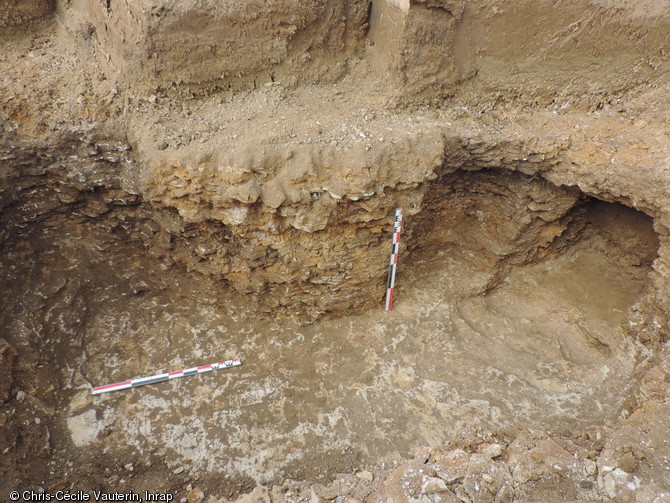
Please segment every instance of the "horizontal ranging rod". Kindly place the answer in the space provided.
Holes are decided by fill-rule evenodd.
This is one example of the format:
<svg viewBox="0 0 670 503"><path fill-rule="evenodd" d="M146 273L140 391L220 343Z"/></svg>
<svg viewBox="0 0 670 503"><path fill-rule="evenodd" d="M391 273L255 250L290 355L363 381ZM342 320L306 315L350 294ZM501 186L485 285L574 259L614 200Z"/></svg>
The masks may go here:
<svg viewBox="0 0 670 503"><path fill-rule="evenodd" d="M242 363L240 359L235 359L226 361L214 363L197 367L150 376L92 388L92 395L141 386L198 374L220 369L238 366Z"/></svg>
<svg viewBox="0 0 670 503"><path fill-rule="evenodd" d="M398 258L398 252L400 240L400 235L402 227L403 212L402 208L397 208L395 214L394 228L392 240L392 244L389 267L385 307L385 311L390 311L392 308L394 289L395 277Z"/></svg>

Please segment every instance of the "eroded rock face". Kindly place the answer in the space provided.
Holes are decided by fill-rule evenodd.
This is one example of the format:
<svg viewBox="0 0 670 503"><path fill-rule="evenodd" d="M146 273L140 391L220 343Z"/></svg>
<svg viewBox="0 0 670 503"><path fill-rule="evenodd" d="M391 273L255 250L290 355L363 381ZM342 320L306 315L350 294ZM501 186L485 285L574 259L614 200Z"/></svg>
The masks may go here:
<svg viewBox="0 0 670 503"><path fill-rule="evenodd" d="M160 181L134 180L136 164L127 144L93 139L84 144L74 143L51 150L27 142L21 147L6 147L4 158L11 162L3 173L3 239L10 242L17 230L40 223L75 218L104 221L106 226L123 228L167 268L181 266L228 282L237 290L258 296L266 307L312 319L324 313L333 314L376 304L382 294L389 237L389 216L397 206L406 208L408 223L404 235L410 250L444 246L452 242L468 242L480 257L503 275L507 267L532 262L566 231L570 218L566 216L578 202L580 192L514 174L460 173L444 166L432 171L444 155L441 142L426 137L423 144L401 147L393 156L385 155L360 168L344 165L333 155L325 157L249 155L247 161L211 158L179 168L166 162L155 173ZM480 222L481 215L497 215L496 219ZM500 207L485 207L485 200ZM438 227L448 234L431 232ZM422 164L426 171L423 175L417 168ZM34 155L43 159L34 164ZM475 228L467 221L473 217Z"/></svg>
<svg viewBox="0 0 670 503"><path fill-rule="evenodd" d="M296 312L332 313L377 303L386 269L389 235L389 216L395 206L407 208L408 222L403 238L411 249L440 245L439 240L430 230L438 227L451 234L447 241L466 242L479 251L479 259L503 270L508 266L530 262L566 230L569 218L564 218L579 199L579 190L559 189L549 183L527 180L522 175L495 177L454 175L431 182L404 184L364 197L334 198L330 192L320 187L306 193L304 184L300 188L301 196L312 203L285 201L276 209L263 203L262 196L247 206L236 203L242 222L227 220L225 225L216 226L211 219L194 235L200 254L181 255L176 261L186 260L188 268L227 279L238 290L267 296L271 308L287 307ZM468 223L468 215L475 219L483 214L497 215L501 218L488 221L480 237ZM483 207L477 194L492 193L501 190L496 209ZM452 212L444 208L447 198L459 208ZM174 202L181 214L188 199ZM432 192L430 202L424 201L426 191ZM219 213L228 218L233 210ZM272 183L276 194L282 190ZM411 255L406 255L406 260L411 264Z"/></svg>
<svg viewBox="0 0 670 503"><path fill-rule="evenodd" d="M647 184L645 175L658 176L651 169L633 174L641 183L626 190L627 177L618 172L603 180L601 172L580 175L586 151L597 152L601 145L584 143L582 150L569 150L570 143L506 141L495 138L463 141L459 136L448 138L432 124L415 137L381 144L370 150L354 143L346 156L339 155L339 148L310 146L248 148L232 153L199 142L184 148L152 150L90 136L59 144L20 141L13 132L5 135L5 188L2 197L5 240L17 226L32 225L58 213L64 218L74 210L78 218L105 219L131 233L166 270L179 266L213 277L259 299L268 311L274 309L306 319L376 305L383 294L391 216L396 206L405 208L407 223L402 243L410 250L436 249L454 242L465 242L478 251L478 260L498 270L497 282L511 267L539 260L579 229L569 229L572 208L580 202L580 190L561 186L577 184L589 194L646 208L656 218L656 230L663 229L664 186ZM646 326L652 340L663 340L664 303L651 293L635 310L635 326ZM664 235L661 231L659 255L655 262L657 292L666 288ZM544 176L555 183L509 172L513 171ZM149 169L138 170L138 166L150 155ZM627 142L636 149L635 134L627 133ZM495 219L480 221L484 214L496 215ZM41 163L33 163L33 156L43 157ZM621 149L613 161L620 162Z"/></svg>

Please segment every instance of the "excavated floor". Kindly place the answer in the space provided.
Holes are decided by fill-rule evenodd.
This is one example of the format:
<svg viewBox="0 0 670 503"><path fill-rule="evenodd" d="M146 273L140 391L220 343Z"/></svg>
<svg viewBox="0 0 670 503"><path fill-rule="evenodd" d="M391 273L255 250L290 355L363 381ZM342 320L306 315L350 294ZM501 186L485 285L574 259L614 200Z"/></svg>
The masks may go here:
<svg viewBox="0 0 670 503"><path fill-rule="evenodd" d="M118 473L106 476L104 467L133 460L145 465L164 463L172 471L185 467L190 476L217 473L236 490L287 477L316 481L407 452L417 445L438 444L466 425L501 431L522 424L557 432L583 431L612 421L624 412L648 350L625 335L628 311L645 290L658 243L649 217L623 206L591 200L586 204L584 230L559 252L525 266L513 267L497 287L490 289L493 273L464 242L401 254L396 305L391 313L382 311L384 284L380 284L380 309L305 326L259 316L252 302L196 274L165 272L121 232L96 227L95 220L29 228L0 257L6 294L0 317L17 352L34 365L16 370L15 380L39 375L39 386L53 388L40 394L40 407L25 396L27 429L10 432L23 439L14 452L19 458L43 439L53 451L50 459L28 461L23 466L29 478L31 469L65 469L64 478L87 486L131 489L143 485L141 477L120 482ZM92 397L89 387L235 357L243 359L243 367ZM98 459L91 473L71 466ZM54 415L47 425L36 420L50 412Z"/></svg>

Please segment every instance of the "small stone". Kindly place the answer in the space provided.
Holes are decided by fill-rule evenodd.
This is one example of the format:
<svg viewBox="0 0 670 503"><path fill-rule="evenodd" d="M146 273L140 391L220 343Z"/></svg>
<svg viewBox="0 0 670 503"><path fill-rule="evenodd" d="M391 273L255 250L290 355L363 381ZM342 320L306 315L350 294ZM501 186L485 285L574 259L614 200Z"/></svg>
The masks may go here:
<svg viewBox="0 0 670 503"><path fill-rule="evenodd" d="M372 481L374 477L372 473L367 470L363 470L356 473L356 476L361 479L370 482Z"/></svg>
<svg viewBox="0 0 670 503"><path fill-rule="evenodd" d="M616 485L614 478L610 473L603 478L604 486L605 491L610 498L615 498L617 494Z"/></svg>
<svg viewBox="0 0 670 503"><path fill-rule="evenodd" d="M186 487L186 491L189 492L193 490L193 487L191 483L189 483Z"/></svg>
<svg viewBox="0 0 670 503"><path fill-rule="evenodd" d="M418 459L422 462L425 463L429 460L432 453L432 449L428 447L420 447L416 449L415 449L413 453L413 457L414 459Z"/></svg>
<svg viewBox="0 0 670 503"><path fill-rule="evenodd" d="M244 495L237 499L235 503L271 503L271 501L294 501L290 498L291 494L290 491L284 494L283 489L278 486L273 486L273 496L271 497L267 488L263 486L256 486L252 492Z"/></svg>
<svg viewBox="0 0 670 503"><path fill-rule="evenodd" d="M619 488L625 488L630 481L629 475L620 468L617 468L603 476L603 483L605 491L609 497L613 499L619 496ZM633 484L632 490L635 490L635 484Z"/></svg>
<svg viewBox="0 0 670 503"><path fill-rule="evenodd" d="M332 500L338 497L339 493L336 487L327 487L321 484L318 484L312 487L312 491L319 497L325 500Z"/></svg>
<svg viewBox="0 0 670 503"><path fill-rule="evenodd" d="M502 455L503 448L500 444L494 443L483 443L480 447L480 453L485 455L492 459Z"/></svg>
<svg viewBox="0 0 670 503"><path fill-rule="evenodd" d="M462 450L456 449L443 456L441 460L436 463L434 467L438 477L439 477L449 484L453 483L460 479L464 478L466 474L470 458L469 454Z"/></svg>
<svg viewBox="0 0 670 503"><path fill-rule="evenodd" d="M129 464L125 464L124 467L126 470L132 472L134 469L133 463L127 463Z"/></svg>
<svg viewBox="0 0 670 503"><path fill-rule="evenodd" d="M473 501L489 501L484 499L475 498L475 494L481 496L486 493L498 495L505 486L511 485L512 481L512 476L506 463L497 463L486 456L482 454L472 454L469 461L466 475L463 480L462 486ZM503 499L502 495L495 498L496 502L510 502L514 492L509 492ZM484 478L484 474L490 477L488 479Z"/></svg>
<svg viewBox="0 0 670 503"><path fill-rule="evenodd" d="M185 467L181 466L177 468L172 472L177 475L183 473Z"/></svg>
<svg viewBox="0 0 670 503"><path fill-rule="evenodd" d="M589 459L586 459L584 463L584 467L585 473L592 476L596 475L597 471L597 466L595 462Z"/></svg>
<svg viewBox="0 0 670 503"><path fill-rule="evenodd" d="M424 477L421 488L421 494L430 494L442 492L446 492L448 489L445 482L441 479L436 477Z"/></svg>
<svg viewBox="0 0 670 503"><path fill-rule="evenodd" d="M205 496L203 492L203 491L198 488L196 488L192 490L187 494L187 502L190 503L200 503L204 500Z"/></svg>
<svg viewBox="0 0 670 503"><path fill-rule="evenodd" d="M632 473L636 471L639 465L637 460L631 453L627 453L621 457L618 464L620 468L624 471L628 473Z"/></svg>

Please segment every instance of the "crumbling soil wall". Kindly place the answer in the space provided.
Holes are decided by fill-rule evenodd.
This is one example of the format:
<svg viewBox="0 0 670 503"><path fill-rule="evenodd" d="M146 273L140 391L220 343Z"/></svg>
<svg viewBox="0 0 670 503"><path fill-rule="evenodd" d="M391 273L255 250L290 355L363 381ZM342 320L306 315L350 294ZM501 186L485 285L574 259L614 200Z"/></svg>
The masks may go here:
<svg viewBox="0 0 670 503"><path fill-rule="evenodd" d="M106 72L116 77L126 85L134 87L159 86L166 89L176 85L197 89L258 87L272 81L287 81L293 84L311 81L333 81L346 73L347 60L359 49L366 27L368 1L350 0L336 2L281 0L244 2L167 2L147 0L140 2L102 2L95 0L76 0L64 4L60 10L60 17L69 31L80 41L94 47Z"/></svg>
<svg viewBox="0 0 670 503"><path fill-rule="evenodd" d="M620 93L654 78L655 73L668 57L668 21L664 11L668 6L663 2L646 2L639 4L622 1L606 1L552 2L551 6L532 1L507 3L491 1L399 1L377 0L372 3L369 56L386 78L382 81L400 100L409 101L417 97L424 101L467 94L470 100L493 100L498 108L510 102L524 106L568 106L589 109L601 108L603 102L617 107Z"/></svg>

